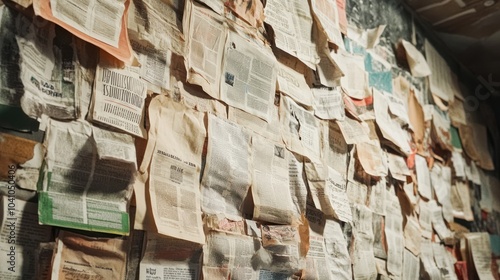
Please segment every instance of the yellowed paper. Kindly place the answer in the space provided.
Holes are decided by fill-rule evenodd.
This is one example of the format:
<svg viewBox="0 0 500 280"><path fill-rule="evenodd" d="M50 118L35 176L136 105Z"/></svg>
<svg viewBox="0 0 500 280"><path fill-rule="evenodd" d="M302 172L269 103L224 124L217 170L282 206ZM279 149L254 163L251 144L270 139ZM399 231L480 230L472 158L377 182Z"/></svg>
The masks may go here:
<svg viewBox="0 0 500 280"><path fill-rule="evenodd" d="M201 216L201 198L199 180L201 169L201 157L206 134L203 122L203 114L186 108L180 104L174 102L166 96L160 95L152 100L149 107L150 128L148 145L146 149L147 154L152 154L151 159L149 177L149 195L152 213L159 233L181 239L188 240L192 242L201 243L205 241Z"/></svg>
<svg viewBox="0 0 500 280"><path fill-rule="evenodd" d="M431 75L431 71L424 56L418 50L415 46L406 40L402 40L401 43L405 50L407 60L410 67L411 72L414 77L425 77Z"/></svg>
<svg viewBox="0 0 500 280"><path fill-rule="evenodd" d="M93 279L124 279L126 270L127 254L126 241L119 238L97 238L89 237L65 231L61 231L56 242L56 252L52 264L52 279L69 279L80 278Z"/></svg>

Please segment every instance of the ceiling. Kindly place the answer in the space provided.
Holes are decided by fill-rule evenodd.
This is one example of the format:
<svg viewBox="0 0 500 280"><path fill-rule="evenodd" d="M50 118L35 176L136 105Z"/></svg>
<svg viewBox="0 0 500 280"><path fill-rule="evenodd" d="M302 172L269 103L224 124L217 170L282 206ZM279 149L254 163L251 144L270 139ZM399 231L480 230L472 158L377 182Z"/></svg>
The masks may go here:
<svg viewBox="0 0 500 280"><path fill-rule="evenodd" d="M434 30L438 36L449 49L457 60L472 72L474 76L481 78L493 84L497 81L500 85L500 0L484 0L480 1L474 0L404 0L407 4L427 26Z"/></svg>

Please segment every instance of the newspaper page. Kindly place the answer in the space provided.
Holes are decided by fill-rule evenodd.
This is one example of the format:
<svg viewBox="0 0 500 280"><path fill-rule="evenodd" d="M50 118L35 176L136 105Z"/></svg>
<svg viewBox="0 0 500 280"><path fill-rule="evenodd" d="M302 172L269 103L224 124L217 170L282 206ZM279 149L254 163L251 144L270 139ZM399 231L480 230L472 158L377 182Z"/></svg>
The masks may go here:
<svg viewBox="0 0 500 280"><path fill-rule="evenodd" d="M314 99L313 98L313 94L303 75L300 73L281 62L278 62L277 79L277 91L278 91L288 96L298 103L304 106L309 108L313 106Z"/></svg>
<svg viewBox="0 0 500 280"><path fill-rule="evenodd" d="M451 202L451 197L450 193L452 176L451 178L451 168L446 166L441 166L435 163L431 171L431 180L436 196L437 200L442 207L443 215L444 219L449 222L453 222L453 208Z"/></svg>
<svg viewBox="0 0 500 280"><path fill-rule="evenodd" d="M240 236L222 233L211 232L207 237L207 241L203 248L203 266L202 271L204 279L246 279L250 280L257 279L256 274L252 266L252 257L255 253L256 249L254 247L254 239L247 236Z"/></svg>
<svg viewBox="0 0 500 280"><path fill-rule="evenodd" d="M203 114L187 108L182 105L163 95L159 95L150 102L149 109L150 127L148 145L146 152L152 154L149 177L149 194L152 212L158 232L165 235L198 243L204 243L205 239L201 214L201 198L199 181L201 169L202 153L206 135L205 127L203 121Z"/></svg>
<svg viewBox="0 0 500 280"><path fill-rule="evenodd" d="M128 33L131 39L132 47L134 47L134 42L139 43L142 45L154 46L155 49L163 52L169 50L179 55L184 55L184 37L178 26L181 26L180 17L182 17L183 9L174 3L167 1L140 0L142 1L131 1L128 16Z"/></svg>
<svg viewBox="0 0 500 280"><path fill-rule="evenodd" d="M354 244L352 252L351 250L351 255L353 266L353 274L355 279L366 279L375 280L377 277L377 271L373 249L373 244L374 238L372 226L372 213L370 209L364 205L356 204L352 206L353 220L353 230Z"/></svg>
<svg viewBox="0 0 500 280"><path fill-rule="evenodd" d="M127 12L130 0L104 0L100 1L96 0L84 1L83 2L75 0L71 1L62 0L33 0L33 7L36 15L41 17L58 25L72 33L83 40L95 45L113 56L129 65L133 64L135 59L130 44L127 31Z"/></svg>
<svg viewBox="0 0 500 280"><path fill-rule="evenodd" d="M411 173L404 158L398 155L393 154L391 153L387 153L388 163L388 167L392 177L397 180L404 182L406 182L406 178L411 175Z"/></svg>
<svg viewBox="0 0 500 280"><path fill-rule="evenodd" d="M92 113L91 120L114 127L131 134L142 138L146 138L146 132L144 126L144 116L145 100L147 92L147 87L137 74L126 69L109 68L98 65L96 72L96 76L92 104Z"/></svg>
<svg viewBox="0 0 500 280"><path fill-rule="evenodd" d="M425 77L431 75L431 70L425 58L414 45L409 42L405 40L401 40L401 44L405 51L407 61L411 71L412 76L419 78L420 77Z"/></svg>
<svg viewBox="0 0 500 280"><path fill-rule="evenodd" d="M118 47L119 39L122 26L121 22L124 15L126 5L128 5L125 0L115 1L90 1L87 3L82 3L75 1L66 1L50 0L50 6L54 17L65 22L79 31L89 35L111 46Z"/></svg>
<svg viewBox="0 0 500 280"><path fill-rule="evenodd" d="M432 188L430 174L427 164L426 158L423 157L419 155L415 155L415 167L417 175L418 193L423 197L429 199L433 198Z"/></svg>
<svg viewBox="0 0 500 280"><path fill-rule="evenodd" d="M388 167L387 158L385 154L382 149L378 140L370 140L370 141L358 143L356 145L356 149L357 157L363 168L366 173L372 176L381 177L388 175Z"/></svg>
<svg viewBox="0 0 500 280"><path fill-rule="evenodd" d="M289 179L289 156L294 156L288 152L283 144L271 141L259 135L252 136L253 176L252 184L251 188L254 205L253 219L280 224L299 224L300 216L296 216L293 209L293 204Z"/></svg>
<svg viewBox="0 0 500 280"><path fill-rule="evenodd" d="M338 9L336 0L312 0L310 4L311 4L312 13L317 21L319 29L327 35L328 41L338 46L343 46L343 41L342 36L340 30Z"/></svg>
<svg viewBox="0 0 500 280"><path fill-rule="evenodd" d="M56 240L56 244L55 255L52 262L52 279L125 279L127 256L127 241L120 238L99 238L89 237L78 234L65 231L61 231Z"/></svg>
<svg viewBox="0 0 500 280"><path fill-rule="evenodd" d="M36 255L35 253L41 243L50 241L52 236L52 228L48 226L39 225L38 221L37 204L24 201L14 196L2 195L0 199L0 260L2 264L0 267L0 278L5 279L35 279Z"/></svg>
<svg viewBox="0 0 500 280"><path fill-rule="evenodd" d="M472 263L470 264L476 277L481 280L490 279L494 279L491 268L491 264L492 260L491 255L490 239L488 233L484 232L479 233L469 233L465 235L467 241L467 245L471 258Z"/></svg>
<svg viewBox="0 0 500 280"><path fill-rule="evenodd" d="M343 99L341 90L339 87L335 88L328 88L324 87L322 88L313 88L312 91L314 99L314 109L315 115L319 118L327 120L335 120L344 121L345 117L345 111Z"/></svg>
<svg viewBox="0 0 500 280"><path fill-rule="evenodd" d="M393 277L399 278L402 276L404 243L403 228L403 218L399 201L395 194L388 194L388 200L385 219L385 235L387 243L387 270Z"/></svg>
<svg viewBox="0 0 500 280"><path fill-rule="evenodd" d="M338 124L336 121L328 121L328 132L327 137L322 138L329 142L322 145L326 151L323 152L323 158L326 164L341 174L345 174L347 172L349 157L349 148L346 142Z"/></svg>
<svg viewBox="0 0 500 280"><path fill-rule="evenodd" d="M223 214L227 217L236 220L241 219L241 207L251 184L251 136L236 124L226 121L209 114L208 117L208 142L206 160L202 181L202 209L205 214Z"/></svg>
<svg viewBox="0 0 500 280"><path fill-rule="evenodd" d="M280 112L282 136L287 148L294 152L307 157L312 161L319 162L321 155L320 156L321 139L320 120L317 119L311 111L306 110L287 97L282 95L280 103Z"/></svg>
<svg viewBox="0 0 500 280"><path fill-rule="evenodd" d="M336 121L339 126L346 143L350 145L370 141L369 134L369 129L368 125L364 122L360 122L347 116L343 121Z"/></svg>
<svg viewBox="0 0 500 280"><path fill-rule="evenodd" d="M419 210L419 221L420 227L422 231L422 236L429 239L432 237L432 217L433 211L432 213L433 208L430 207L432 206L431 202L425 202L424 200L420 199L418 204Z"/></svg>
<svg viewBox="0 0 500 280"><path fill-rule="evenodd" d="M330 271L331 279L343 279L347 280L352 278L352 274L351 261L347 247L347 242L342 232L342 228L338 222L331 220L326 220L324 231L324 238L326 250L326 254L327 266Z"/></svg>
<svg viewBox="0 0 500 280"><path fill-rule="evenodd" d="M25 114L21 107L20 100L24 93L23 84L20 78L19 57L19 50L16 37L19 14L14 10L5 5L0 5L0 54L0 64L2 71L2 75L0 75L0 126L4 128L13 129L21 131L37 130L38 126L38 122Z"/></svg>
<svg viewBox="0 0 500 280"><path fill-rule="evenodd" d="M41 172L42 177L38 185L39 199L39 223L78 229L128 235L129 227L128 201L131 195L134 171L136 167L134 140L131 136L107 131L102 131L83 121L68 122L68 123L50 120L48 125L44 144L47 150L45 161L45 166ZM107 152L99 155L98 150Z"/></svg>
<svg viewBox="0 0 500 280"><path fill-rule="evenodd" d="M432 248L436 265L440 270L442 278L443 279L458 280L457 276L455 273L455 271L453 263L451 263L450 257L444 246L438 243L433 242L432 244Z"/></svg>
<svg viewBox="0 0 500 280"><path fill-rule="evenodd" d="M420 253L421 271L422 271L421 275L426 275L428 280L429 279L442 279L441 276L441 272L437 266L434 257L433 249L432 245L432 241L431 241L427 239L422 239L421 254Z"/></svg>
<svg viewBox="0 0 500 280"><path fill-rule="evenodd" d="M292 196L293 210L295 215L302 215L306 213L306 205L307 201L308 189L305 182L306 181L305 176L303 165L303 158L292 153L287 150L284 152L289 153L288 158L288 169L290 188L290 192Z"/></svg>
<svg viewBox="0 0 500 280"><path fill-rule="evenodd" d="M187 75L187 82L201 86L205 92L214 98L220 99L219 87L221 77L222 61L222 57L224 53L224 48L228 31L224 25L224 18L201 6L192 1L186 1L185 12L183 22L184 33L186 37L186 50L185 63Z"/></svg>
<svg viewBox="0 0 500 280"><path fill-rule="evenodd" d="M139 280L166 280L175 279L184 280L199 279L201 271L200 259L202 254L202 249L201 245L187 241L164 236L155 233L147 232L144 253L140 263Z"/></svg>
<svg viewBox="0 0 500 280"><path fill-rule="evenodd" d="M410 251L413 255L418 256L420 253L420 249L422 237L422 233L421 228L419 224L419 220L413 215L409 216L406 216L406 224L404 230L404 239L405 237L404 244L406 249Z"/></svg>
<svg viewBox="0 0 500 280"><path fill-rule="evenodd" d="M404 250L403 264L403 268L402 278L400 279L411 280L417 280L419 279L420 271L420 262L418 257L413 254L408 250Z"/></svg>
<svg viewBox="0 0 500 280"><path fill-rule="evenodd" d="M273 29L274 33L274 39L276 47L298 58L307 65L313 68L319 61L316 45L312 39L311 34L313 27L313 21L309 5L306 1L295 0L291 1L285 1L273 0L267 2L264 10L265 20Z"/></svg>
<svg viewBox="0 0 500 280"><path fill-rule="evenodd" d="M59 119L72 119L76 118L75 102L75 74L76 56L73 46L73 36L68 32L59 28L55 28L55 25L42 19L42 23L36 25L29 19L19 15L16 20L18 25L16 38L19 49L21 74L20 75L24 88L24 94L21 100L21 106L26 114L35 119L40 119L42 114Z"/></svg>
<svg viewBox="0 0 500 280"><path fill-rule="evenodd" d="M278 67L276 58L268 48L258 45L256 41L250 41L235 32L229 32L225 46L222 67L222 72L220 84L220 99L227 103L228 105L236 107L262 118L267 121L271 119L272 107L274 103L276 84L277 71Z"/></svg>
<svg viewBox="0 0 500 280"><path fill-rule="evenodd" d="M394 119L390 117L389 108L389 103L386 98L382 93L377 90L373 89L374 105L374 110L375 114L376 122L381 131L384 138L391 142L402 152L406 155L410 155L411 151L409 142L408 135L400 126L398 122Z"/></svg>
<svg viewBox="0 0 500 280"><path fill-rule="evenodd" d="M431 44L428 40L425 40L425 51L427 62L432 73L429 77L430 89L432 94L437 96L448 103L452 103L454 99L454 93L459 91L458 86L458 81L455 79L451 70L446 62Z"/></svg>
<svg viewBox="0 0 500 280"><path fill-rule="evenodd" d="M310 163L306 163L305 168L312 198L317 209L321 210L326 216L333 216L338 219L345 222L352 222L352 216L348 196L347 198L346 187L347 182L345 177L335 170L325 165Z"/></svg>
<svg viewBox="0 0 500 280"><path fill-rule="evenodd" d="M471 207L471 201L470 190L468 184L460 181L456 181L451 187L451 202L453 209L453 213L454 217L467 220L468 221L473 221L474 218Z"/></svg>

